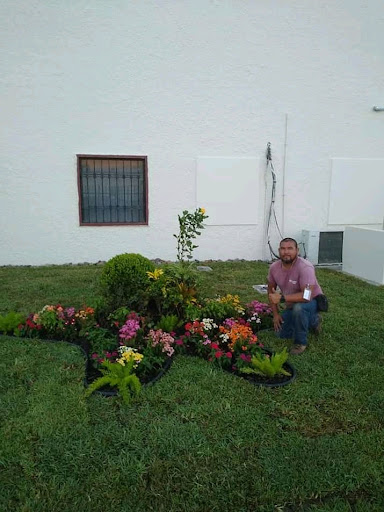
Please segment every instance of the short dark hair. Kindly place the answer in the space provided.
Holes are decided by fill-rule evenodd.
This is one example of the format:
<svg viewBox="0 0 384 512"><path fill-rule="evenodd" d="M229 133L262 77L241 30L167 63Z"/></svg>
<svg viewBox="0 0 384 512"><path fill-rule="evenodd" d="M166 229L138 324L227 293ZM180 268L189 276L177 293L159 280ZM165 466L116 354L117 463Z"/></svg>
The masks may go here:
<svg viewBox="0 0 384 512"><path fill-rule="evenodd" d="M285 238L280 241L279 247L282 244L280 243L287 242L294 242L296 249L298 246L297 241L295 239L288 237Z"/></svg>

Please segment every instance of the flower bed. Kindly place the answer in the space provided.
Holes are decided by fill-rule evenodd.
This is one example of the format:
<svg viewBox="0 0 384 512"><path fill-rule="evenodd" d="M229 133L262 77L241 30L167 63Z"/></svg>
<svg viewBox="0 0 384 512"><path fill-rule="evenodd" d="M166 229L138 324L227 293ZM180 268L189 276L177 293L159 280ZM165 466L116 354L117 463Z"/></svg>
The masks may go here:
<svg viewBox="0 0 384 512"><path fill-rule="evenodd" d="M269 375L265 358L269 357L257 336L260 329L267 326L271 318L271 311L268 305L257 301L242 306L237 296L227 295L223 297L190 302L185 309L188 322L175 315L162 315L155 323L149 311L140 314L122 306L107 315L102 309L84 306L78 310L60 305L46 305L38 313L32 313L25 319L14 313L0 319L0 330L22 337L65 340L80 345L87 355L86 378L88 386L87 394L99 389L110 394L115 393L117 388L127 402L131 395L138 394L140 386L157 380L168 369L175 354L186 354L198 356L221 368L252 381L256 380L255 376L267 371L267 376L257 380L268 384L273 379L287 378L286 359L273 369L274 375ZM163 272L148 272L150 281L160 278ZM211 313L211 317L203 315Z"/></svg>

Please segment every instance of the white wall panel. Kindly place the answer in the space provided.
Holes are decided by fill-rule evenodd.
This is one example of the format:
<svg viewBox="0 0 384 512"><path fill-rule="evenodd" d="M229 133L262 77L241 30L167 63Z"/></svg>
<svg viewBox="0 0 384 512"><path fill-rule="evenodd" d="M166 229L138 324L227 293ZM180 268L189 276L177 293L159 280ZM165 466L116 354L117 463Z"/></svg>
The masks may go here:
<svg viewBox="0 0 384 512"><path fill-rule="evenodd" d="M384 159L360 159L334 158L332 161L332 169L329 200L329 224L356 224L360 225L375 224L379 224L383 222L384 212Z"/></svg>
<svg viewBox="0 0 384 512"><path fill-rule="evenodd" d="M384 285L384 230L368 229L359 227L349 226L345 228L343 244L343 271L369 281L380 285Z"/></svg>

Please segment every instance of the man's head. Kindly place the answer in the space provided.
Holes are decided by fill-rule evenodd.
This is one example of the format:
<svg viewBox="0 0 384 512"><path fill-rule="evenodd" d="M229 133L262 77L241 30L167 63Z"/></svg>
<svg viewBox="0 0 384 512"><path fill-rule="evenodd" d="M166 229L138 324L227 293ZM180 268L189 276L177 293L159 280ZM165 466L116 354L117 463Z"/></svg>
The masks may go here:
<svg viewBox="0 0 384 512"><path fill-rule="evenodd" d="M291 238L285 238L280 242L279 249L279 254L281 261L285 264L290 264L294 262L298 255L299 251L297 243L295 239Z"/></svg>

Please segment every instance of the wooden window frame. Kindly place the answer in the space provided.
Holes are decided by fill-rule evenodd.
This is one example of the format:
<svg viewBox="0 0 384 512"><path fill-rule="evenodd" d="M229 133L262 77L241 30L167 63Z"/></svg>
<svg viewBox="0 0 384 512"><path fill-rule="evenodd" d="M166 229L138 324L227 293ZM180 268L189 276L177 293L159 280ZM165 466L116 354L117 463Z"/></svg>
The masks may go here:
<svg viewBox="0 0 384 512"><path fill-rule="evenodd" d="M147 156L125 155L111 155L77 154L77 174L78 196L79 222L80 227L81 226L148 226L148 167ZM133 160L139 160L143 162L144 166L144 181L145 203L144 209L145 221L141 222L97 222L93 223L83 222L82 215L82 201L81 172L81 168L80 164L82 159L107 160L124 160L128 161Z"/></svg>

